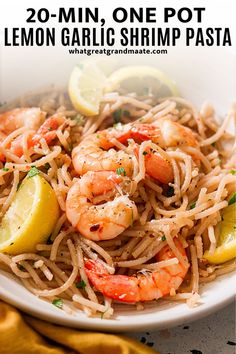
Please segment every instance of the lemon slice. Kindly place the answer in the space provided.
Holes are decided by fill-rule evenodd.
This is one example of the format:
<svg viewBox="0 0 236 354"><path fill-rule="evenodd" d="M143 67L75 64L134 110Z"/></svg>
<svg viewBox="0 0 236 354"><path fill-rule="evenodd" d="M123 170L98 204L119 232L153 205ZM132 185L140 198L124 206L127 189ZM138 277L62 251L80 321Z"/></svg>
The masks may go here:
<svg viewBox="0 0 236 354"><path fill-rule="evenodd" d="M176 96L179 94L176 85L166 74L159 70L153 67L149 66L126 66L117 70L111 74L108 78L108 83L106 87L106 92L111 91L118 91L122 93L128 93L135 92L138 96L147 95L151 93L156 97L160 98L170 96Z"/></svg>
<svg viewBox="0 0 236 354"><path fill-rule="evenodd" d="M103 74L107 77L109 75L113 72L114 72L115 68L118 67L118 60L113 57L109 57L109 58L102 56L96 57L98 56L94 57L91 57L85 60L81 61L79 65L82 65L83 67L88 66L95 66L99 69L100 69Z"/></svg>
<svg viewBox="0 0 236 354"><path fill-rule="evenodd" d="M71 101L75 109L84 115L89 116L97 115L99 112L99 107L105 85L106 85L106 77L95 61L86 61L82 62L75 67L72 72L69 81L68 90Z"/></svg>
<svg viewBox="0 0 236 354"><path fill-rule="evenodd" d="M41 243L45 242L51 233L56 222L59 216L59 208L55 193L54 191L45 179L39 175L36 175L32 177L26 177L23 181L12 202L10 207L3 218L0 227L0 252L5 252L13 254L18 254L24 252L33 252L37 243Z"/></svg>
<svg viewBox="0 0 236 354"><path fill-rule="evenodd" d="M223 263L232 259L236 257L236 203L228 206L223 210L222 216L223 219L220 226L220 234L219 243L215 251L211 256L207 250L204 254L204 258L208 260L211 263L218 264Z"/></svg>

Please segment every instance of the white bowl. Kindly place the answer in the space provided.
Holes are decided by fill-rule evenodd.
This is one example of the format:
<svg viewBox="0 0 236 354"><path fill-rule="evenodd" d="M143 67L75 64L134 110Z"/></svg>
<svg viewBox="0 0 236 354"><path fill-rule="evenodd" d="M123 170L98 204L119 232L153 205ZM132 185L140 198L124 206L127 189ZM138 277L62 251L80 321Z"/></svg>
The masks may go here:
<svg viewBox="0 0 236 354"><path fill-rule="evenodd" d="M7 302L13 305L27 313L48 321L58 324L72 327L97 330L118 332L123 331L139 331L151 329L163 329L172 327L193 321L206 316L220 309L225 306L233 300L235 296L236 273L235 272L219 278L211 283L201 287L201 297L202 303L194 308L189 309L185 303L180 303L163 300L159 300L145 305L145 310L137 311L134 306L118 304L115 307L115 314L112 319L90 318L79 310L73 314L68 314L52 305L51 303L41 300L28 291L23 285L11 275L1 270L0 275L0 297Z"/></svg>
<svg viewBox="0 0 236 354"><path fill-rule="evenodd" d="M128 305L116 305L115 317L111 319L88 318L81 312L69 315L47 302L39 299L26 290L14 277L0 270L0 297L10 303L28 313L40 318L59 324L82 328L112 331L129 331L149 329L163 329L195 320L216 311L233 300L236 292L236 271L218 278L214 281L201 287L202 303L191 310L185 304L161 300L147 304L143 311L136 311L135 307ZM124 62L149 64L154 65L168 73L177 83L183 96L189 99L198 106L205 100L211 101L221 114L226 113L235 96L236 90L236 74L235 57L232 52L220 49L198 49L181 48L181 52L176 49L171 55L154 57L150 56L143 57L139 56L127 56ZM13 48L5 48L3 53L1 78L2 92L0 100L5 101L25 92L51 83L60 84L65 84L72 68L81 58L70 56L60 49L41 49L28 50L28 48L18 50L16 61Z"/></svg>

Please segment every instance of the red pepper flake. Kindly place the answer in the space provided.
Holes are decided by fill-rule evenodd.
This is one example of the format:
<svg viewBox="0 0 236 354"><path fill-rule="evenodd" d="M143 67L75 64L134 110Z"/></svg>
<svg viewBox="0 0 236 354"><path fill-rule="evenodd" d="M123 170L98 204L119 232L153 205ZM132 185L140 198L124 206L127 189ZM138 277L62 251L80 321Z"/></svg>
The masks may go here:
<svg viewBox="0 0 236 354"><path fill-rule="evenodd" d="M100 224L98 223L99 224L95 224L90 227L90 231L93 232L97 231L100 227Z"/></svg>

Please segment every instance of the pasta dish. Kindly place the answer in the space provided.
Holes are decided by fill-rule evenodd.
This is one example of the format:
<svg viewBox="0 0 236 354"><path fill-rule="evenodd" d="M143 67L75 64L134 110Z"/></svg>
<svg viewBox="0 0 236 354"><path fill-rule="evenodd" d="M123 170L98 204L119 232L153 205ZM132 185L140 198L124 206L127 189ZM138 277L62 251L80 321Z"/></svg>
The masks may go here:
<svg viewBox="0 0 236 354"><path fill-rule="evenodd" d="M99 113L95 116L78 113L73 107L66 90L51 88L25 96L1 107L0 119L0 211L1 215L0 238L0 268L15 275L31 293L70 313L75 308L81 309L89 316L112 317L115 302L134 304L140 311L146 303L162 298L174 301L186 301L189 307L197 305L200 300L201 291L200 284L213 281L217 276L233 271L236 267L234 249L225 255L224 244L228 242L234 243L235 225L235 188L236 176L233 137L226 129L235 112L232 108L221 125L211 104L204 104L199 111L188 101L181 97L157 97L149 92L111 92L103 93L99 106ZM33 199L42 190L42 196Z"/></svg>

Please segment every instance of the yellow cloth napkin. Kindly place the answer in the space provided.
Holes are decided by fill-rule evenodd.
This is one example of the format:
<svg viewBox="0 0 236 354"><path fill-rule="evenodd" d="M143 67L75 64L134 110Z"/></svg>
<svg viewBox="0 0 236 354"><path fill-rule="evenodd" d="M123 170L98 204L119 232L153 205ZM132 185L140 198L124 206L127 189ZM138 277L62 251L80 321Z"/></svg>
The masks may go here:
<svg viewBox="0 0 236 354"><path fill-rule="evenodd" d="M121 335L117 335L94 332L81 331L52 324L23 314L10 305L0 301L0 354L74 354L78 353L83 354L156 354L154 350L140 343Z"/></svg>

